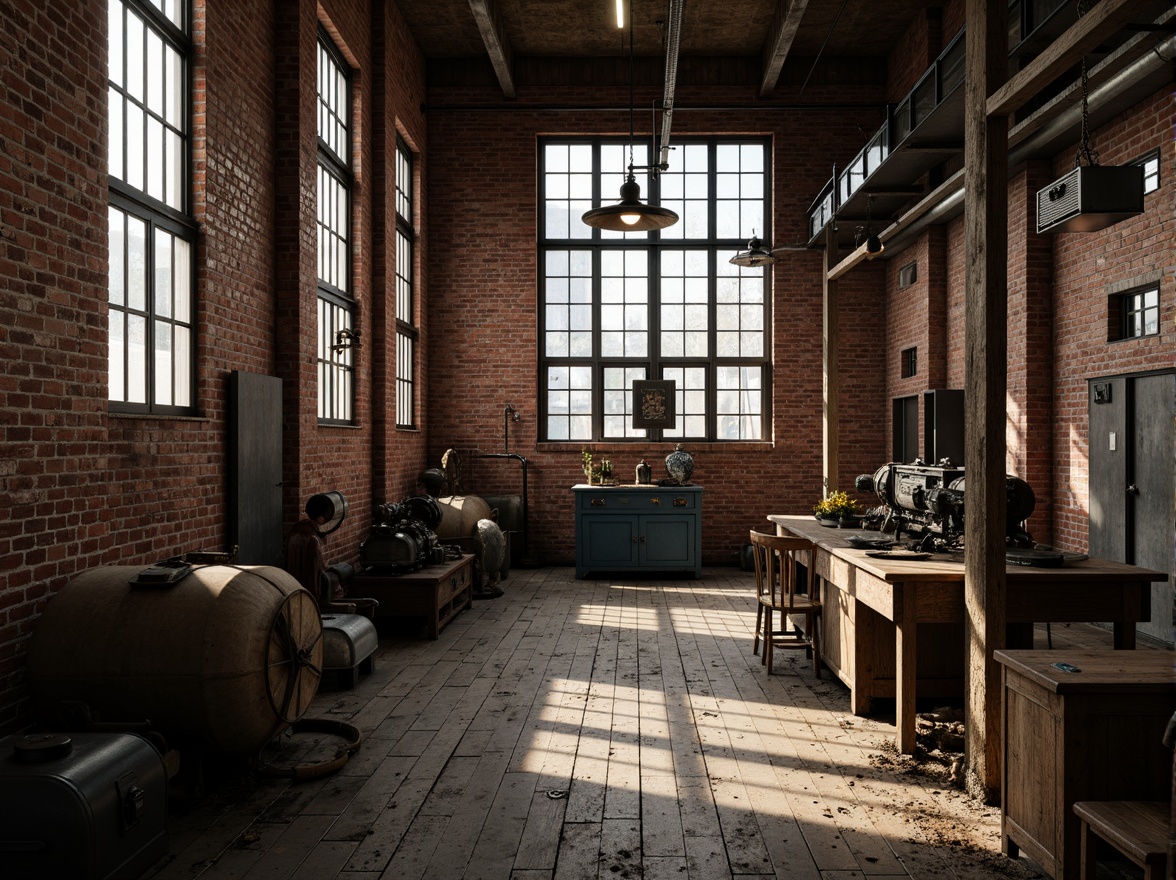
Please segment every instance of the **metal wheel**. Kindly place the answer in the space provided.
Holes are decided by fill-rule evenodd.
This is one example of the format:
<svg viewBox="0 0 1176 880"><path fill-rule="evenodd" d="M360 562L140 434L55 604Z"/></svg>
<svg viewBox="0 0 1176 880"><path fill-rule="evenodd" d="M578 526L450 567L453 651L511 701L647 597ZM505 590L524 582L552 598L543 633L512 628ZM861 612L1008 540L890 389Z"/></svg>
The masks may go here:
<svg viewBox="0 0 1176 880"><path fill-rule="evenodd" d="M322 674L323 646L322 624L318 606L308 591L299 589L287 595L279 607L271 624L267 656L267 694L272 709L283 722L291 723L299 719L307 710L316 694Z"/></svg>

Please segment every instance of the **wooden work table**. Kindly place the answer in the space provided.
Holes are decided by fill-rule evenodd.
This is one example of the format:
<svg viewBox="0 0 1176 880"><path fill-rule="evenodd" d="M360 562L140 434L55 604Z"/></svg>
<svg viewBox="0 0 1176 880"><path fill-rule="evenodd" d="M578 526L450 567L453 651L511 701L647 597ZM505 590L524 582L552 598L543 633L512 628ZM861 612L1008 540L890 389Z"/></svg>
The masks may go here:
<svg viewBox="0 0 1176 880"><path fill-rule="evenodd" d="M778 532L807 538L814 543L810 559L806 560L810 574L822 588L822 659L851 690L851 710L858 715L867 714L873 697L893 697L896 702L897 745L901 753L912 754L915 743L915 696L948 697L963 693L965 599L963 558L942 553L920 561L873 558L848 544L847 537L855 531L823 527L810 516L768 515ZM1137 622L1149 620L1151 583L1167 579L1164 573L1091 557L1055 568L1008 565L1005 615L1009 628L1007 644L999 647L1032 648L1032 624L1043 622L1113 622L1115 649L1135 648Z"/></svg>

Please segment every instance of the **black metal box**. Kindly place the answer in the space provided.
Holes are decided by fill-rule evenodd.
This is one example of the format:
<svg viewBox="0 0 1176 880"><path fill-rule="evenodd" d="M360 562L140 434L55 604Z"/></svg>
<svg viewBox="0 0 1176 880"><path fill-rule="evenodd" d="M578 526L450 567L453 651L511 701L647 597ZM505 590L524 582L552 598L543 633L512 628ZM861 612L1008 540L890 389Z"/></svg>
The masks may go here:
<svg viewBox="0 0 1176 880"><path fill-rule="evenodd" d="M0 741L0 877L13 878L137 878L167 854L167 772L161 756L147 740L130 733L75 733L66 735L9 736Z"/></svg>

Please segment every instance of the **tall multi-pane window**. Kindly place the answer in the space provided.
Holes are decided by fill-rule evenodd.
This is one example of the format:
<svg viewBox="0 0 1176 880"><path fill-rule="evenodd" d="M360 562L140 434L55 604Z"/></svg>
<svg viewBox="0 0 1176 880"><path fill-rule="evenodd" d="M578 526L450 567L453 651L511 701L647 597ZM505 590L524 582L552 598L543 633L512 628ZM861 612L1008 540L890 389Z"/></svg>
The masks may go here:
<svg viewBox="0 0 1176 880"><path fill-rule="evenodd" d="M352 175L350 169L351 138L349 126L350 102L349 71L341 55L325 34L319 33L317 70L318 96L317 260L318 270L318 418L329 422L349 422L353 420L354 378L355 369L353 341L355 305L351 288L351 195Z"/></svg>
<svg viewBox="0 0 1176 880"><path fill-rule="evenodd" d="M670 169L656 178L641 177L642 195L678 212L681 221L660 231L627 233L595 229L580 222L583 211L615 199L629 164L629 145L605 139L549 139L540 143L541 217L540 234L541 333L540 372L545 440L572 441L627 439L765 440L769 415L769 321L768 269L737 267L728 262L754 235L769 236L765 221L769 187L768 142L761 138L683 140L676 145ZM674 381L676 425L658 430L633 427L633 381L648 379ZM633 165L649 166L647 147L634 146Z"/></svg>
<svg viewBox="0 0 1176 880"><path fill-rule="evenodd" d="M395 196L396 210L396 312L397 330L396 417L398 427L414 427L416 406L415 353L419 334L415 314L414 271L414 212L413 165L412 156L406 144L397 139Z"/></svg>
<svg viewBox="0 0 1176 880"><path fill-rule="evenodd" d="M108 55L109 171L108 394L112 410L149 413L182 413L191 411L193 403L194 302L192 256L196 229L189 215L189 152L190 138L189 61L192 52L188 6L184 0L108 0Z"/></svg>

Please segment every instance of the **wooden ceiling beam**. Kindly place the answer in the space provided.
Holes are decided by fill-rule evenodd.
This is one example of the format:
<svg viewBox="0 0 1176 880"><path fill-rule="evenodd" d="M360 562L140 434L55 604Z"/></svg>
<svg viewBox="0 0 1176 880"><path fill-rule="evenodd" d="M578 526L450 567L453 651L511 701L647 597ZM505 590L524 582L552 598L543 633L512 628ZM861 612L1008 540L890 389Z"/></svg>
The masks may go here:
<svg viewBox="0 0 1176 880"><path fill-rule="evenodd" d="M783 66L799 28L809 0L778 0L774 19L767 39L763 48L763 75L759 91L759 97L766 98L774 91L782 71Z"/></svg>
<svg viewBox="0 0 1176 880"><path fill-rule="evenodd" d="M987 99L987 113L988 117L1009 117L1067 70L1098 46L1108 36L1130 22L1131 18L1149 0L1100 0L1073 25Z"/></svg>
<svg viewBox="0 0 1176 880"><path fill-rule="evenodd" d="M513 62L512 51L495 4L493 0L469 0L470 9L477 24L504 97L512 100L517 96L513 79Z"/></svg>

